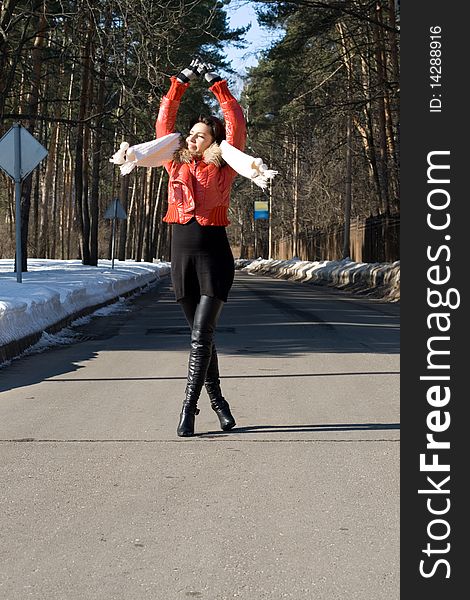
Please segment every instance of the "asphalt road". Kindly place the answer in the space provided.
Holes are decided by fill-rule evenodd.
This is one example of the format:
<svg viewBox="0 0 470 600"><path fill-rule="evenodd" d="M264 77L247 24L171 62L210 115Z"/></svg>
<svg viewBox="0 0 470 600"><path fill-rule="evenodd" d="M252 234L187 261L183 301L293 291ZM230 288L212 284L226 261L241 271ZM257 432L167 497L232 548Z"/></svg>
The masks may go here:
<svg viewBox="0 0 470 600"><path fill-rule="evenodd" d="M224 391L238 424L232 432L221 432L204 390L194 438L177 438L176 427L184 392L190 333L167 279L158 287L134 300L127 310L113 316L97 318L77 329L81 337L76 343L19 359L0 371L0 512L0 599L5 600L180 600L189 599L395 600L399 598L399 306L315 286L237 273L229 301L223 309L216 338Z"/></svg>

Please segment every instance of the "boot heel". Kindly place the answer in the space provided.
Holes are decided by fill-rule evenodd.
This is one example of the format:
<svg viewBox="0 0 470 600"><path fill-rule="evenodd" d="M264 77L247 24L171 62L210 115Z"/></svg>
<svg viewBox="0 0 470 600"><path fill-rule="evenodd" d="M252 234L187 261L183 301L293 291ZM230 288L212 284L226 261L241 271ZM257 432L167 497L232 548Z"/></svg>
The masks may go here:
<svg viewBox="0 0 470 600"><path fill-rule="evenodd" d="M219 419L221 429L224 431L227 431L233 428L236 424L234 417L231 413L229 403L222 397L215 399L211 400L211 407L216 413Z"/></svg>
<svg viewBox="0 0 470 600"><path fill-rule="evenodd" d="M195 411L189 411L183 408L180 415L180 421L177 430L177 435L180 437L189 437L194 435L195 420L195 416L200 413L199 409L195 409Z"/></svg>

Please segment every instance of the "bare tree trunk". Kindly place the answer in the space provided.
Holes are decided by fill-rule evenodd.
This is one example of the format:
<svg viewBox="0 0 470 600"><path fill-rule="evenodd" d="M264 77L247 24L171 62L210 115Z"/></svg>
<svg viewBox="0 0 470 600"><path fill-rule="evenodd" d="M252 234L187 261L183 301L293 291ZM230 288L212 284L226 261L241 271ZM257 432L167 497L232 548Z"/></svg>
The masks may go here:
<svg viewBox="0 0 470 600"><path fill-rule="evenodd" d="M33 16L40 7L44 0L36 0L31 3L30 10L22 20L22 31L17 44L15 47L9 48L9 40L8 31L16 8L20 3L16 0L4 0L0 5L0 31L3 33L0 36L0 117L4 115L5 103L7 96L6 92L12 88L16 72L23 56L23 49L25 45L29 40L31 35L30 24ZM43 22L39 21L40 27L45 25ZM12 61L9 63L9 55Z"/></svg>
<svg viewBox="0 0 470 600"><path fill-rule="evenodd" d="M147 171L147 183L145 187L144 199L143 224L143 260L147 262L152 262L151 251L151 243L153 203L152 199L153 195L154 169L149 168Z"/></svg>
<svg viewBox="0 0 470 600"><path fill-rule="evenodd" d="M166 245L168 237L168 232L170 225L160 220L159 225L158 236L158 240L156 250L156 256L162 260L166 260L166 258L169 254L169 251ZM162 191L162 195L161 210L160 215L162 215L164 211L165 204L167 200L167 195L168 191L166 186L163 186Z"/></svg>
<svg viewBox="0 0 470 600"><path fill-rule="evenodd" d="M74 160L72 155L71 138L70 131L67 131L65 136L64 163L64 190L66 215L64 218L66 226L62 233L62 243L63 253L62 258L66 257L69 261L71 257L71 241L74 221L77 215L76 206L76 200L74 197L75 188L74 187L75 178L74 169ZM72 108L71 103L75 73L73 68L70 75L67 113L70 119Z"/></svg>
<svg viewBox="0 0 470 600"><path fill-rule="evenodd" d="M147 184L148 174L147 170L142 170L141 175L141 183L140 188L141 192L136 203L137 212L136 210L136 219L135 228L136 236L135 259L136 263L142 260L143 237L144 229L145 207L145 195Z"/></svg>
<svg viewBox="0 0 470 600"><path fill-rule="evenodd" d="M42 66L42 53L46 32L47 24L44 13L46 6L45 0L41 9L41 13L37 18L38 22L37 31L33 47L31 60L32 64L31 73L31 85L29 94L24 107L24 111L28 116L28 123L27 128L30 134L34 133L35 124L39 109L39 94ZM21 271L27 272L28 243L29 221L31 201L32 183L33 182L32 173L23 181L21 199L21 215L15 215L21 219L21 232L22 260ZM16 256L15 258L15 271L16 269Z"/></svg>
<svg viewBox="0 0 470 600"><path fill-rule="evenodd" d="M102 154L103 128L103 119L108 59L107 52L107 43L100 49L101 55L99 70L99 78L97 99L95 109L97 116L93 139L92 162L92 180L90 202L91 229L90 246L90 264L94 266L98 265L98 239L99 217L99 189ZM105 29L109 29L111 22L111 16L108 8L106 15L105 22Z"/></svg>
<svg viewBox="0 0 470 600"><path fill-rule="evenodd" d="M121 204L128 215L126 220L121 220L119 227L119 239L118 258L121 262L126 260L126 244L129 220L129 213L127 213L128 200L129 184L129 175L125 175L121 180L120 195L120 200Z"/></svg>
<svg viewBox="0 0 470 600"><path fill-rule="evenodd" d="M299 200L298 196L299 188L299 183L298 179L299 173L299 164L298 141L297 133L294 128L293 135L293 217L292 224L293 238L292 236L293 243L292 250L293 256L298 256L299 251L298 246L298 206Z"/></svg>
<svg viewBox="0 0 470 600"><path fill-rule="evenodd" d="M55 167L53 179L52 222L51 258L57 259L57 243L60 235L57 225L61 218L61 214L63 210L63 203L58 203L59 189L59 175L60 169L59 164L59 160L55 159ZM58 140L56 145L59 146L60 129L57 133Z"/></svg>
<svg viewBox="0 0 470 600"><path fill-rule="evenodd" d="M340 21L337 26L340 35L343 52L343 59L347 74L347 105L348 103L346 118L346 145L345 168L345 189L344 212L344 233L342 257L347 259L350 255L350 225L352 198L352 109L353 87L353 58L347 44L344 29Z"/></svg>
<svg viewBox="0 0 470 600"><path fill-rule="evenodd" d="M350 257L350 224L352 200L352 116L350 111L345 118L347 123L346 144L346 166L345 189L345 203L344 226L344 236L342 257L346 258Z"/></svg>
<svg viewBox="0 0 470 600"><path fill-rule="evenodd" d="M92 35L91 28L91 24L88 22L88 29L84 51L80 90L80 99L77 130L77 137L75 147L75 168L74 172L75 188L75 201L79 230L81 255L82 263L86 265L90 263L89 238L89 229L88 202L84 188L85 167L84 162L84 151L85 139L84 126L83 122L89 101L91 37Z"/></svg>
<svg viewBox="0 0 470 600"><path fill-rule="evenodd" d="M400 186L400 158L399 135L399 125L396 126L396 135L393 121L392 112L390 104L390 94L387 92L387 120L388 136L390 140L391 155L393 160L393 176L395 208L399 210ZM393 31L389 31L387 36L389 41L390 53L390 61L392 77L392 83L395 89L399 86L400 77L397 38L397 34ZM387 11L389 24L392 30L396 30L395 0L388 0L388 9ZM399 114L396 119L399 120Z"/></svg>
<svg viewBox="0 0 470 600"><path fill-rule="evenodd" d="M73 168L74 162L71 151L70 132L66 132L64 158L63 164L64 166L64 179L63 179L65 211L64 220L65 227L62 231L62 245L63 257L70 261L71 255L71 247L73 226L76 215L74 197L74 172Z"/></svg>
<svg viewBox="0 0 470 600"><path fill-rule="evenodd" d="M394 85L398 85L400 78L399 61L398 54L397 35L393 32L389 32L390 50L391 61L393 82ZM396 30L397 24L396 22L395 5L396 0L388 0L388 14L390 27L394 30Z"/></svg>
<svg viewBox="0 0 470 600"><path fill-rule="evenodd" d="M83 234L85 245L88 253L86 262L83 263L91 266L91 257L90 240L91 228L90 205L90 166L91 162L90 158L91 142L91 130L88 123L84 127L83 144L83 186L82 205L84 229ZM87 107L87 111L91 112L94 92L93 81L90 73L88 98Z"/></svg>
<svg viewBox="0 0 470 600"><path fill-rule="evenodd" d="M157 252L157 247L158 233L161 227L162 199L163 193L164 172L165 174L164 168L161 168L158 180L158 185L156 193L156 199L153 212L152 223L151 257L151 259L158 257Z"/></svg>
<svg viewBox="0 0 470 600"><path fill-rule="evenodd" d="M388 168L387 138L386 131L385 100L385 58L383 44L381 40L380 25L373 25L375 45L375 53L377 70L378 88L379 95L378 100L378 115L379 151L379 175L382 192L385 203L385 212L389 213L389 191ZM381 22L382 17L381 15L382 11L381 0L376 3L376 13L377 21Z"/></svg>
<svg viewBox="0 0 470 600"><path fill-rule="evenodd" d="M38 256L46 258L50 257L49 252L49 215L52 196L52 185L53 175L55 167L56 155L59 133L59 123L53 122L49 146L49 153L47 159L46 171L43 180L41 198L42 196L40 215L40 228L38 236Z"/></svg>
<svg viewBox="0 0 470 600"><path fill-rule="evenodd" d="M94 266L98 265L98 238L99 216L99 190L101 159L102 137L102 116L98 116L98 123L94 132L93 140L92 163L92 177L90 201L91 232L90 241L90 264ZM103 73L99 83L98 102L96 109L99 114L103 113L104 103L104 94L105 86L104 75Z"/></svg>
<svg viewBox="0 0 470 600"><path fill-rule="evenodd" d="M361 138L364 148L370 170L371 182L375 187L377 200L377 212L381 214L384 204L383 193L380 179L377 153L376 149L374 129L371 104L370 100L371 94L371 69L370 65L362 55L361 57L361 77L363 94L365 99L367 99L363 109L364 119L365 125L363 130L356 121L356 126L361 134Z"/></svg>
<svg viewBox="0 0 470 600"><path fill-rule="evenodd" d="M40 210L39 206L40 204L39 193L33 194L32 208L33 218L32 231L33 239L31 244L32 248L33 255L37 257L41 255L38 248L39 222L40 218L39 219ZM39 169L36 169L35 172L36 182L35 189L38 190L39 188Z"/></svg>
<svg viewBox="0 0 470 600"><path fill-rule="evenodd" d="M128 213L128 224L126 242L126 252L125 250L126 257L133 258L135 259L134 236L135 228L135 223L136 219L135 216L136 208L137 182L138 178L134 173L132 188L130 205Z"/></svg>

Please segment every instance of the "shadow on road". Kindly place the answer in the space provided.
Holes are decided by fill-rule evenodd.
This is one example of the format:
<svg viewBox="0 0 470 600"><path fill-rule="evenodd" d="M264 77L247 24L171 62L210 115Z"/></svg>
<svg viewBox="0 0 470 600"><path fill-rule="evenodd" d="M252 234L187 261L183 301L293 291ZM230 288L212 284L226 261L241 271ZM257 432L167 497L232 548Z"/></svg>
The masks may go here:
<svg viewBox="0 0 470 600"><path fill-rule="evenodd" d="M267 433L305 432L321 431L325 432L344 431L357 431L396 430L400 429L400 423L363 423L361 424L350 423L346 424L321 424L309 425L305 424L299 425L261 425L241 427L236 427L229 431L210 431L203 433L197 433L197 437L211 437L234 434Z"/></svg>
<svg viewBox="0 0 470 600"><path fill-rule="evenodd" d="M370 371L368 372L341 372L319 373L299 373L277 374L255 374L237 375L223 374L223 380L234 379L256 379L260 378L265 379L277 378L330 377L368 376L399 375L399 371ZM83 377L77 378L66 378L62 377L55 379L52 377L47 379L50 382L60 383L87 382L105 382L109 381L116 382L133 381L137 382L150 381L168 381L175 380L186 381L187 376L164 376L160 377L156 376L154 377L113 377L87 378Z"/></svg>
<svg viewBox="0 0 470 600"><path fill-rule="evenodd" d="M244 356L280 358L321 353L399 354L399 306L345 294L338 294L333 290L281 280L266 278L254 278L244 273L237 272L229 301L224 308L216 334L216 344L220 355ZM154 289L130 302L131 310L106 317L96 317L88 324L74 328L78 340L71 345L51 348L42 353L21 357L0 370L0 391L27 386L65 374L78 374L74 381L81 377L78 371L86 369L86 362L94 359L102 352L125 351L167 352L172 351L189 352L189 330L180 307L174 300L170 278L165 278ZM375 373L365 370L360 373L307 373L248 375L241 374L231 377L320 377L346 375L398 374L386 372ZM136 378L140 380L171 379L151 374ZM157 363L154 372L159 373Z"/></svg>

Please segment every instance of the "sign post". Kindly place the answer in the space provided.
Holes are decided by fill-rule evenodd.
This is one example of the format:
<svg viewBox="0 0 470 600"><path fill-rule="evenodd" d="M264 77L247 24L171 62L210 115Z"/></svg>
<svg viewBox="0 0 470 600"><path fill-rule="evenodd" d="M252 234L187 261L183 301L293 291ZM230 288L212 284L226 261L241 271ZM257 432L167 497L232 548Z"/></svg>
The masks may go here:
<svg viewBox="0 0 470 600"><path fill-rule="evenodd" d="M273 194L272 185L273 181L271 178L269 181L269 207L268 205L269 210L269 214L268 237L268 259L272 259L273 249L272 228L273 230L272 223L273 218L272 209Z"/></svg>
<svg viewBox="0 0 470 600"><path fill-rule="evenodd" d="M258 240L256 222L259 220L268 220L269 218L268 201L254 201L254 223L255 245L255 254L257 258L258 252Z"/></svg>
<svg viewBox="0 0 470 600"><path fill-rule="evenodd" d="M14 136L14 155L15 153L14 168L15 194L15 214L16 236L16 264L17 282L22 283L22 254L21 231L21 144L20 125L16 122L13 126Z"/></svg>
<svg viewBox="0 0 470 600"><path fill-rule="evenodd" d="M127 215L118 198L115 198L108 207L105 213L104 218L112 220L112 248L111 252L112 258L112 269L114 269L115 243L116 219L127 219Z"/></svg>
<svg viewBox="0 0 470 600"><path fill-rule="evenodd" d="M0 167L15 181L15 198L16 264L17 282L22 284L22 256L21 233L21 183L39 164L47 155L48 151L19 123L15 123L12 127L0 140Z"/></svg>

